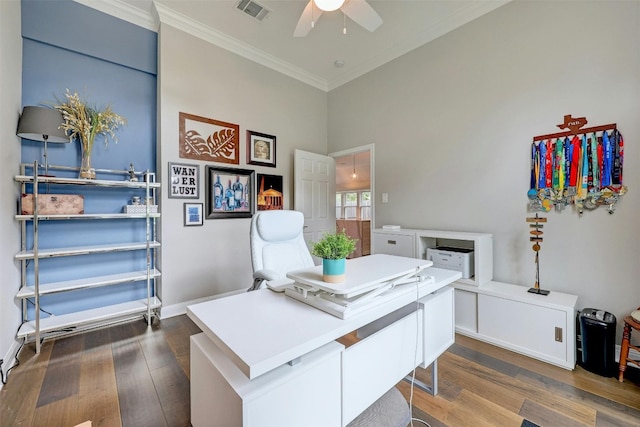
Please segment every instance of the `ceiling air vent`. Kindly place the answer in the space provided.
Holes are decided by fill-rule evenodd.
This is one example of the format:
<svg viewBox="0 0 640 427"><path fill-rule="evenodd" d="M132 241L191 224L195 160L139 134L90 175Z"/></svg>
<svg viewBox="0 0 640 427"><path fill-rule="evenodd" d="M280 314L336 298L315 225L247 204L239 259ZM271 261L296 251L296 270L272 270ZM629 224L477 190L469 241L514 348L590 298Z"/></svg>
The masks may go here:
<svg viewBox="0 0 640 427"><path fill-rule="evenodd" d="M236 5L237 9L245 13L259 21L263 21L269 14L270 10L252 0L242 0Z"/></svg>

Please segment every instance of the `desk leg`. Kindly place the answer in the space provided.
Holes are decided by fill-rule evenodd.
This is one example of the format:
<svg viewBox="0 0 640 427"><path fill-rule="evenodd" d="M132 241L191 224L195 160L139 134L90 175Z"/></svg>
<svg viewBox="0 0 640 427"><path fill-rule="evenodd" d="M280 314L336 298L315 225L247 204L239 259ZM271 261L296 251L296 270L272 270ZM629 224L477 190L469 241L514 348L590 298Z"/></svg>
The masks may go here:
<svg viewBox="0 0 640 427"><path fill-rule="evenodd" d="M413 384L422 390L434 396L437 395L438 391L437 363L437 359L432 363L431 386L416 378L413 379ZM412 382L412 377L413 376L409 375L404 378L404 380L410 383Z"/></svg>

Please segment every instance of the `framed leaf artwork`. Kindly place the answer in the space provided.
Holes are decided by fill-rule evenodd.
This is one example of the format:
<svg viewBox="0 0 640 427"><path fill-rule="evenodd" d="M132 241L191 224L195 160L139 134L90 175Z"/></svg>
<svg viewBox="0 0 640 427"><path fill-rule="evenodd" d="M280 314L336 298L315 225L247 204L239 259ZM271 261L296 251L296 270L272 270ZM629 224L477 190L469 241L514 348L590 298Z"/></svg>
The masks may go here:
<svg viewBox="0 0 640 427"><path fill-rule="evenodd" d="M219 162L217 163L239 164L239 125L198 116L182 112L179 112L179 157L197 160Z"/></svg>

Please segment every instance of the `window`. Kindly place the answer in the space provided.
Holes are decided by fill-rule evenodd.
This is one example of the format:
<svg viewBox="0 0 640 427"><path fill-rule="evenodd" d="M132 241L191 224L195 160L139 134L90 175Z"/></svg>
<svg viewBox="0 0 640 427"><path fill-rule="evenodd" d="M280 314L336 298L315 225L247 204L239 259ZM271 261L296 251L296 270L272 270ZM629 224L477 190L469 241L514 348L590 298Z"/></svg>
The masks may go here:
<svg viewBox="0 0 640 427"><path fill-rule="evenodd" d="M340 192L336 193L336 219L371 219L371 192L367 190L368 191L354 191Z"/></svg>

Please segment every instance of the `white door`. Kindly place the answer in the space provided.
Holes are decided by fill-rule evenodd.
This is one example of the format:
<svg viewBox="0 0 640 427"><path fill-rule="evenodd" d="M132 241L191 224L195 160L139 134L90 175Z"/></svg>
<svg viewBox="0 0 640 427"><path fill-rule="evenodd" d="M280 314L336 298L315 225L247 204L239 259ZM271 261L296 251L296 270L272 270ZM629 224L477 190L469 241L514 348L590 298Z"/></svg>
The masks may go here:
<svg viewBox="0 0 640 427"><path fill-rule="evenodd" d="M306 243L319 240L325 231L335 231L336 227L335 170L335 160L331 157L295 149L294 164L294 209L303 213L305 220L305 228L304 232Z"/></svg>

